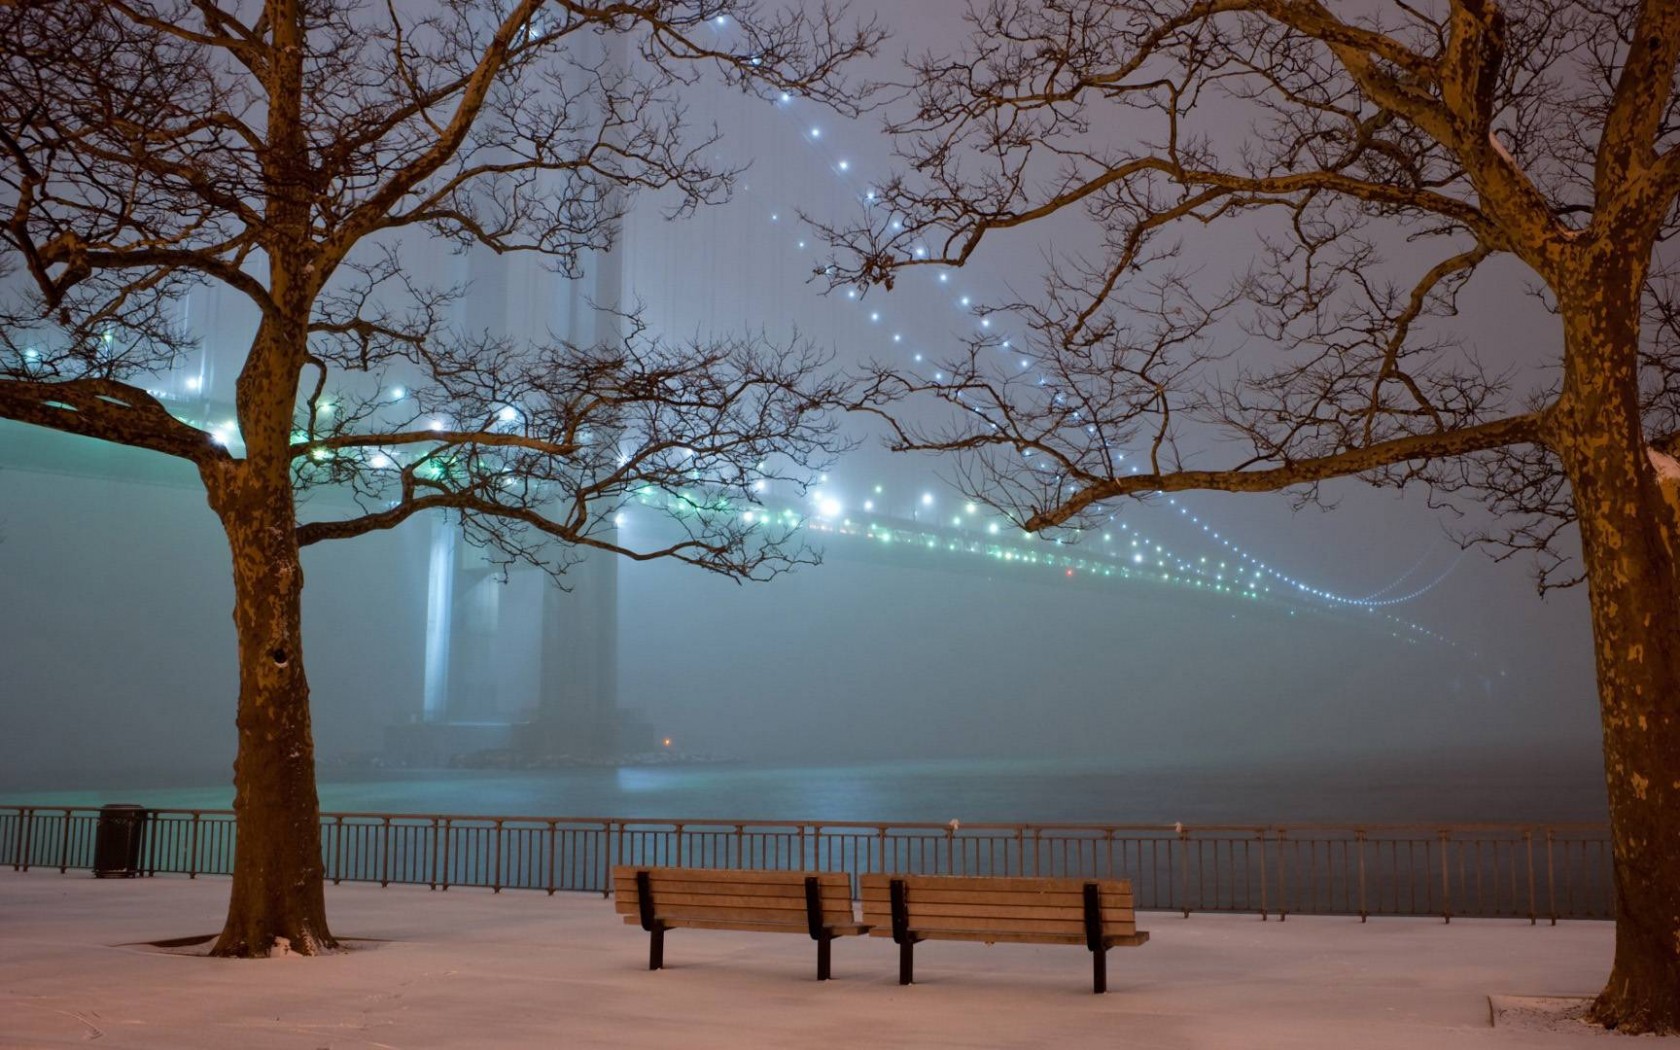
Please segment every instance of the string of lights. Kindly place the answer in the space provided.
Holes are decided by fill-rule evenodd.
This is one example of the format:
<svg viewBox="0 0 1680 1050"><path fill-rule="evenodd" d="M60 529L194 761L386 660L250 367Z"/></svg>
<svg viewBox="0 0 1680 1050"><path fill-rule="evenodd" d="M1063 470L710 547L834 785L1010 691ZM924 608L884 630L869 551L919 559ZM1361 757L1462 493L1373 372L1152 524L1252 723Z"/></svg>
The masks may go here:
<svg viewBox="0 0 1680 1050"><path fill-rule="evenodd" d="M1340 594L1267 563L1174 498L1166 500L1187 522L1190 532L1212 545L1211 555L1186 555L1112 517L1098 540L1066 544L1022 534L1006 521L986 518L972 502L954 514L941 514L933 491L888 505L884 485L876 484L861 502L862 516L849 516L841 487L824 476L802 512L791 508L743 510L749 521L801 521L813 531L928 550L984 556L1008 564L1055 569L1066 578L1151 579L1254 600L1266 598L1363 610L1386 618L1400 635L1456 644L1427 628L1384 610L1417 600L1441 584L1459 563L1457 557L1424 585L1395 593L1434 554L1430 550L1399 578L1361 598ZM803 119L800 99L783 92L771 104L852 200L867 208L877 200L877 192L822 124ZM988 312L976 290L958 285L949 269L931 272L932 293L947 299L956 313L973 319L976 334L1008 353L1014 347L1001 315ZM182 412L180 417L236 452L241 444L236 423L211 413L203 364L174 390L152 391L164 401L196 402L197 413ZM911 364L926 364L929 340L916 332L914 320L894 319L881 303L864 304L858 289L846 289L845 300L868 308L867 321L891 351L908 356ZM370 449L360 453L374 470L400 470L403 455L392 449ZM808 234L792 230L788 235L798 253L811 253L816 247ZM784 217L796 214L791 207L770 206L769 222L785 229ZM391 402L403 402L409 392L400 385L384 391ZM730 32L727 20L719 19L714 26L721 35ZM757 483L756 495L769 496L765 482ZM1019 367L1030 370L1033 360L1023 355ZM447 429L446 421L432 420L433 429Z"/></svg>
<svg viewBox="0 0 1680 1050"><path fill-rule="evenodd" d="M1458 555L1428 583L1401 594L1391 594L1434 555L1434 548L1425 551L1418 563L1394 580L1364 597L1347 596L1317 585L1267 564L1172 497L1167 501L1209 540L1220 547L1257 581L1275 581L1296 594L1328 605L1378 610L1415 601L1439 586L1458 567ZM784 92L773 101L776 108L796 128L805 145L840 182L846 195L868 207L878 198L874 187L860 176L856 165L834 145L835 137L827 133L823 125L800 120L796 98ZM993 318L972 291L952 287L951 273L939 270L932 279L960 311L979 314L976 334L993 340L1001 351L1012 350L1012 339L1004 330L994 330ZM890 348L909 355L911 364L926 364L926 354L917 348L924 340L907 337L908 325L889 323L886 311L871 303L867 320L873 325L882 325ZM842 501L826 488L812 493L817 522L841 518ZM1409 632L1454 644L1421 625L1393 616L1395 623ZM1224 588L1225 561L1216 561L1215 590ZM808 236L797 236L793 246L802 253L812 248ZM771 224L781 224L784 208L772 206L768 213ZM1234 593L1270 593L1270 582L1257 592L1252 588L1228 588ZM1163 569L1167 564L1166 551L1157 545L1155 559ZM861 296L857 289L846 289L846 299L861 305ZM1143 552L1133 552L1134 566L1149 560ZM1019 367L1030 370L1032 359L1022 356ZM864 511L875 511L875 500L864 500ZM932 505L932 494L923 493L922 505ZM989 527L994 536L1001 527L994 521ZM913 252L925 257L925 247L914 247ZM939 382L945 377L937 370L931 378ZM1195 564L1206 564L1208 559L1200 557ZM1174 565L1191 565L1179 558ZM952 523L960 526L960 515Z"/></svg>

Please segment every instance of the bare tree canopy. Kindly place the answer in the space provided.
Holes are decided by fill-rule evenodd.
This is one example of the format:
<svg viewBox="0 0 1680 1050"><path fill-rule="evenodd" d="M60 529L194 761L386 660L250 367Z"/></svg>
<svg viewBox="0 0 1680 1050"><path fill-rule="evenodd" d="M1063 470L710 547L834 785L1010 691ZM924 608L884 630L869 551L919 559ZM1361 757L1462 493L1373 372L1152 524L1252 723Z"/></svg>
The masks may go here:
<svg viewBox="0 0 1680 1050"><path fill-rule="evenodd" d="M916 61L907 112L889 126L911 171L882 187L863 222L826 231L840 251L824 276L834 283L890 286L903 269L963 264L1011 231L1031 226L1067 240L1046 268L1043 295L1001 307L1026 315L1033 337L1006 353L982 339L928 375L881 368L872 375L875 402L942 400L959 411L931 427L917 411L884 410L897 447L955 454L968 490L1034 529L1081 525L1125 497L1189 489L1306 491L1335 476L1483 493L1501 519L1500 543L1541 553L1542 586L1585 575L1592 603L1618 875L1618 957L1595 1017L1634 1031L1680 1029L1680 608L1676 370L1680 362L1675 262L1662 248L1676 231L1680 122L1675 86L1680 10L1673 3L1461 0L1326 5L1315 0L992 0L971 7L967 48ZM1448 323L1502 257L1525 269L1558 337L1551 345L1509 348L1520 367L1489 368ZM1554 542L1579 526L1579 570Z"/></svg>
<svg viewBox="0 0 1680 1050"><path fill-rule="evenodd" d="M581 275L589 254L609 251L633 194L657 190L673 216L727 198L736 175L708 129L688 125L682 89L707 75L755 92L793 92L854 113L861 97L841 68L876 47L881 32L833 10L742 0L361 2L357 0L73 0L0 6L0 417L180 457L196 465L232 550L241 677L236 781L240 847L221 954L265 954L278 936L306 954L327 946L308 699L300 642L301 546L390 528L424 510L447 510L493 555L561 570L580 545L641 558L670 557L737 578L765 578L811 557L793 534L740 514L763 477L804 479L842 445L828 410L841 390L821 353L751 337L709 346L668 342L644 331L627 307L615 337L584 345L467 329L455 308L466 288L427 284L403 253L418 239L542 258L559 282ZM254 322L235 385L235 431L180 416L147 384L194 346L179 305L184 293L214 284L247 301ZM611 527L614 509L631 498L665 507L676 526L649 547L627 548ZM350 496L300 521L299 494L331 486Z"/></svg>

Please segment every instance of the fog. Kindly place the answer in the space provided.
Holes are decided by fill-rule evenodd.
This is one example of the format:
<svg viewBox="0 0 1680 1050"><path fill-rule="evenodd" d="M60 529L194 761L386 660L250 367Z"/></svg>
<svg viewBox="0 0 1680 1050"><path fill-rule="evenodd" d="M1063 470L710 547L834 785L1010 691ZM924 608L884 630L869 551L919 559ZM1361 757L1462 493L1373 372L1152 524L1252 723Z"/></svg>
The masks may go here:
<svg viewBox="0 0 1680 1050"><path fill-rule="evenodd" d="M1440 751L1591 750L1595 727L1583 618L1576 602L1534 599L1521 574L1468 556L1404 615L1450 641L1409 640L1372 613L1250 601L1146 581L1070 580L1060 572L908 549L887 558L856 538L828 540L825 563L763 585L739 585L674 564L618 568L615 659L619 705L640 711L682 753L812 764L844 759L991 756L1120 757L1140 767ZM215 519L185 478L132 481L12 468L4 472L6 537L0 559L10 598L4 611L4 784L10 789L132 782L214 782L231 760L235 674L226 555ZM319 749L329 771L345 757L380 751L386 728L422 717L430 523L411 523L387 536L308 550L305 626ZM1262 498L1214 503L1253 549L1323 551L1300 562L1333 583L1374 590L1385 581L1379 528L1415 528L1405 553L1436 542L1425 515L1406 503L1351 499L1347 507L1298 517ZM498 644L508 666L459 689L458 718L530 717L540 654L503 639L455 642L458 662ZM509 597L551 587L541 574L516 571L509 584L489 583ZM504 629L523 641L531 628L504 614ZM501 708L485 692L505 691Z"/></svg>
<svg viewBox="0 0 1680 1050"><path fill-rule="evenodd" d="M786 763L1012 756L1115 759L1142 768L1409 754L1594 754L1597 718L1584 590L1537 598L1525 566L1458 551L1419 492L1403 498L1348 482L1325 488L1336 509L1293 512L1284 496L1193 495L1124 509L1118 521L1188 559L1223 555L1214 530L1278 572L1335 595L1409 599L1373 607L1280 595L1259 602L1153 581L1099 578L934 551L891 550L853 536L812 532L825 563L763 585L738 585L676 564L589 565L566 595L530 571L503 581L454 550L443 620L430 568L441 540L433 521L413 521L390 533L306 550L305 644L324 779L384 759L393 728L438 721L509 726L529 719L556 692L628 713L672 754ZM0 423L0 789L223 782L232 758L236 678L227 550L190 467ZM793 102L774 105L721 91L695 91L693 117L718 122L728 150L753 162L732 203L671 224L649 199L629 219L618 255L626 302L639 302L653 331L680 337L760 330L778 339L799 332L851 364L945 352L976 322L964 307L1036 286L1037 251L994 252L942 281L920 272L859 302L808 280L822 252L798 213L841 214L888 170L876 117L851 124ZM890 456L863 430L860 450L832 467L820 487L848 519L941 520L968 514L932 459ZM592 285L554 289L524 263L417 247L420 266L467 267L475 309L487 317L555 299L577 306ZM1467 314L1464 329L1495 365L1556 341L1552 321L1496 273ZM930 39L956 6L943 2L882 7L904 49ZM229 299L195 291L192 312L210 342L236 342L247 321ZM238 360L209 352L183 369L226 392ZM631 513L625 533L654 526Z"/></svg>

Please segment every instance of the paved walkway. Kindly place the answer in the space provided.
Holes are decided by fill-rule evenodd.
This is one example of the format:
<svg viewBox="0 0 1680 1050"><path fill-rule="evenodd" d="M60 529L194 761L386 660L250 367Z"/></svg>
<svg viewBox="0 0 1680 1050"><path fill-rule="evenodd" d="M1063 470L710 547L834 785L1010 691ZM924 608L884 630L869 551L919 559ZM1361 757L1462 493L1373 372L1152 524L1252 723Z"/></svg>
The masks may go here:
<svg viewBox="0 0 1680 1050"><path fill-rule="evenodd" d="M0 871L0 1047L102 1046L175 1048L612 1047L687 1050L714 1047L998 1047L1281 1048L1304 1050L1602 1047L1616 1038L1586 1029L1556 1032L1490 1026L1488 995L1577 996L1595 991L1608 971L1613 931L1604 922L1530 926L1525 922L1290 918L1285 924L1246 916L1141 916L1153 939L1144 947L1111 952L1109 995L1090 994L1088 955L1071 947L929 943L917 950L917 985L896 985L896 948L885 938L844 939L834 945L834 981L814 982L814 945L800 937L677 930L667 935L667 971L646 972L646 935L621 923L607 902L595 896L364 886L328 887L329 912L338 936L364 939L362 949L327 958L226 961L161 954L134 944L218 930L229 886L225 879L94 880L85 873Z"/></svg>

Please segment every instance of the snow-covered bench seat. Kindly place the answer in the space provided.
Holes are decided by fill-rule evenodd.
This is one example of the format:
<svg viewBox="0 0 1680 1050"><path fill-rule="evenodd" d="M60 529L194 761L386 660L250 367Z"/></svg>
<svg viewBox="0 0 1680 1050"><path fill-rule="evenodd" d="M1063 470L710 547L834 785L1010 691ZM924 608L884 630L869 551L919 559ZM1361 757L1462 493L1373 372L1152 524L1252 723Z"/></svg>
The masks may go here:
<svg viewBox="0 0 1680 1050"><path fill-rule="evenodd" d="M868 874L861 876L863 918L872 936L892 936L900 950L900 985L913 983L913 946L921 940L1083 944L1093 954L1093 991L1106 992L1106 950L1115 946L1137 946L1146 942L1150 934L1137 930L1130 881L1051 877L930 876Z"/></svg>
<svg viewBox="0 0 1680 1050"><path fill-rule="evenodd" d="M650 934L649 970L662 969L664 930L672 928L688 928L808 934L817 944L817 980L830 978L830 942L834 937L863 934L869 927L854 921L849 878L844 872L778 871L621 866L613 868L615 907L627 923L638 924Z"/></svg>

